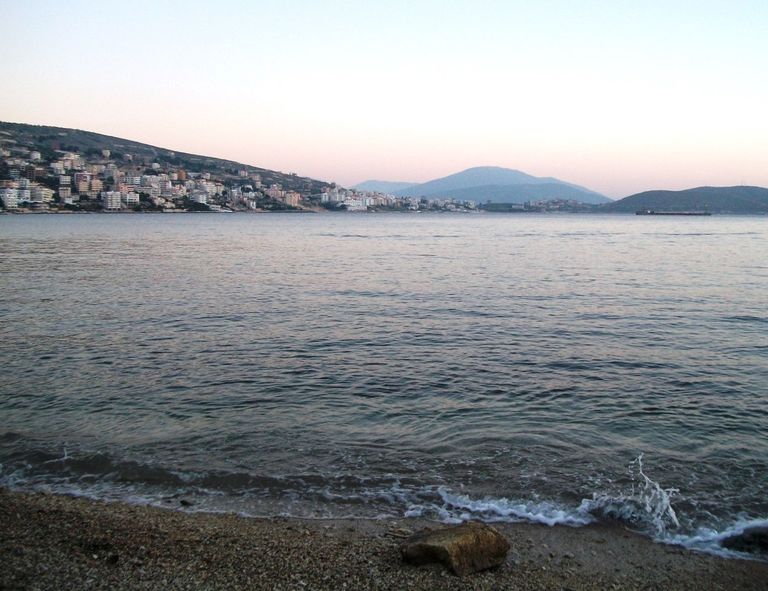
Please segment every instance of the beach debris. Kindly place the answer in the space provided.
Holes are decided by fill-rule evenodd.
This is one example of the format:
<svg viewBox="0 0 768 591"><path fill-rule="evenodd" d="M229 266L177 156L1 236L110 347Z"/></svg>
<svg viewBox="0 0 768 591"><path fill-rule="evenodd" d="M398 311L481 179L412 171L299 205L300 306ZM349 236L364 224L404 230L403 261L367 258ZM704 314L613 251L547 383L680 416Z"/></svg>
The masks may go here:
<svg viewBox="0 0 768 591"><path fill-rule="evenodd" d="M729 549L738 551L754 553L763 553L768 554L768 526L753 526L745 529L740 534L736 534L725 538L722 542L722 546Z"/></svg>
<svg viewBox="0 0 768 591"><path fill-rule="evenodd" d="M461 576L499 566L504 562L510 546L505 537L496 529L486 524L475 522L466 522L456 526L451 526L435 530L419 532L407 539L400 548L404 560L409 563L420 564L439 562L445 565L455 574Z"/></svg>

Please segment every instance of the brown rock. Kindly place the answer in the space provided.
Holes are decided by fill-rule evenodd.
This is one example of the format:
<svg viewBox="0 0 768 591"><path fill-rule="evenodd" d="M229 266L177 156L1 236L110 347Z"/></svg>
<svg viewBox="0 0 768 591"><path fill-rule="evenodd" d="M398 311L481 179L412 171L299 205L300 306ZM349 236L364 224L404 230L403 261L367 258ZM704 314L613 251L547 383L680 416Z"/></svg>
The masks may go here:
<svg viewBox="0 0 768 591"><path fill-rule="evenodd" d="M461 525L443 528L437 530L420 532L410 537L401 547L402 556L408 562L415 564L423 564L433 562L442 562L455 574L461 576L501 565L504 561L510 546L507 540L496 529L485 524L474 522L466 522Z"/></svg>

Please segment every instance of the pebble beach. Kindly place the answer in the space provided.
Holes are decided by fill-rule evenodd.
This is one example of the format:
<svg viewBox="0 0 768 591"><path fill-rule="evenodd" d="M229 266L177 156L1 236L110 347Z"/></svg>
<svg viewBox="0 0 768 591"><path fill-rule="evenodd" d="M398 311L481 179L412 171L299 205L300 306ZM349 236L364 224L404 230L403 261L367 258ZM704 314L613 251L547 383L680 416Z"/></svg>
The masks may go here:
<svg viewBox="0 0 768 591"><path fill-rule="evenodd" d="M768 565L764 562L720 557L692 552L683 548L655 543L618 525L596 525L578 528L521 523L496 526L509 541L511 547L504 565L492 570L456 578L441 565L412 566L404 563L398 548L412 532L443 525L423 520L315 520L246 518L233 514L196 513L193 506L185 506L177 499L167 508L104 502L43 493L0 492L0 589L263 589L286 590L317 589L356 589L569 590L623 589L694 590L765 589L768 582Z"/></svg>

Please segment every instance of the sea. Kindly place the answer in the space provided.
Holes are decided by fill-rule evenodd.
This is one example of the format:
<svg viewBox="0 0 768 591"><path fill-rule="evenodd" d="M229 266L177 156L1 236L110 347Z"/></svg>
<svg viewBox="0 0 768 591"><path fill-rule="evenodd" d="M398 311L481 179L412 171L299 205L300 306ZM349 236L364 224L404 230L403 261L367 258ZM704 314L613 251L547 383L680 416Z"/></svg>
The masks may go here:
<svg viewBox="0 0 768 591"><path fill-rule="evenodd" d="M750 525L768 525L768 217L665 217L561 214L346 214L180 214L4 215L0 223L0 486L170 507L256 516L323 518L424 518L451 523L470 518L488 522L525 521L576 526L615 520L658 541L727 554L718 542Z"/></svg>

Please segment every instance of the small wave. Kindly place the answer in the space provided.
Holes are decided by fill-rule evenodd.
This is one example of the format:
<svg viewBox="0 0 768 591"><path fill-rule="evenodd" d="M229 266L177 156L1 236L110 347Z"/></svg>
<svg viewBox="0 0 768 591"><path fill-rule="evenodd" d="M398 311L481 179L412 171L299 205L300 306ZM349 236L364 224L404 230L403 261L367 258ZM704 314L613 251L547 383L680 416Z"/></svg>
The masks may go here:
<svg viewBox="0 0 768 591"><path fill-rule="evenodd" d="M585 499L575 507L547 501L514 500L488 497L481 499L472 499L467 495L455 494L445 487L438 487L436 491L440 502L412 504L405 512L406 516L436 517L442 521L451 522L473 519L491 522L516 521L527 521L549 525L583 526L604 519L625 523L640 532L662 540L670 530L679 528L680 524L671 501L679 492L675 489L665 489L643 472L643 454L629 464L629 472L632 482L629 491L613 495L596 493L589 499Z"/></svg>
<svg viewBox="0 0 768 591"><path fill-rule="evenodd" d="M594 494L592 500L583 500L579 510L624 522L636 526L658 537L664 537L670 528L680 528L680 523L672 504L672 499L680 492L674 488L665 489L646 475L643 470L643 453L629 464L629 470L632 481L631 489L628 493L615 496Z"/></svg>
<svg viewBox="0 0 768 591"><path fill-rule="evenodd" d="M763 317L751 315L738 315L734 316L729 316L724 318L725 321L730 322L737 322L756 323L763 324L768 323L768 317Z"/></svg>
<svg viewBox="0 0 768 591"><path fill-rule="evenodd" d="M699 528L692 534L684 534L670 535L663 541L685 547L692 550L708 552L726 557L741 558L755 558L745 553L729 549L723 546L723 541L730 537L743 534L746 529L755 527L768 528L768 519L742 519L720 531L709 528Z"/></svg>
<svg viewBox="0 0 768 591"><path fill-rule="evenodd" d="M57 453L26 453L23 460L0 464L0 486L14 490L44 491L96 499L163 506L182 496L194 500L192 511L218 512L225 511L265 517L280 515L307 518L372 518L419 517L449 523L473 520L488 522L523 522L578 527L605 520L618 522L657 541L729 557L749 557L745 554L722 547L723 540L753 526L768 526L768 519L739 518L721 527L683 527L674 506L684 500L677 489L664 487L645 473L642 453L628 465L630 484L624 489L611 492L597 492L573 505L549 499L513 498L490 496L479 498L442 484L429 484L391 474L375 477L315 474L263 475L247 472L180 470L129 460L118 460L106 454L74 452L65 448ZM686 523L695 521L694 516L686 515Z"/></svg>
<svg viewBox="0 0 768 591"><path fill-rule="evenodd" d="M455 523L472 519L490 522L513 522L526 521L545 524L550 526L559 525L579 526L586 525L595 520L588 514L573 512L555 503L545 502L517 502L504 498L497 499L489 498L475 500L465 495L454 494L444 487L439 487L438 492L442 505L430 505L418 504L409 506L405 513L405 517L423 517L437 514L441 521Z"/></svg>

